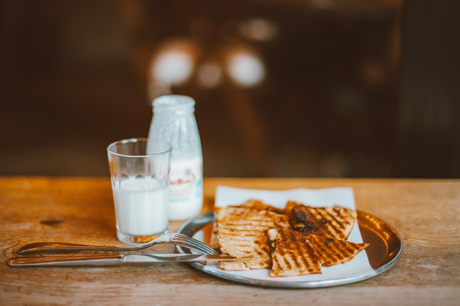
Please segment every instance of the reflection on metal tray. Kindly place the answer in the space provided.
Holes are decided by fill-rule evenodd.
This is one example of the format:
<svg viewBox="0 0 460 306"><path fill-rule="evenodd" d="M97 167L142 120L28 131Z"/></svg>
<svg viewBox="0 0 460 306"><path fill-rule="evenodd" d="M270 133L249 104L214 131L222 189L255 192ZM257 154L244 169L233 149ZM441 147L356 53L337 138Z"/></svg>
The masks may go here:
<svg viewBox="0 0 460 306"><path fill-rule="evenodd" d="M248 284L272 287L313 288L334 286L348 284L364 280L373 277L386 271L394 265L402 253L403 247L402 239L397 231L387 223L378 218L363 212L357 210L357 219L361 234L364 242L370 243L370 245L366 250L370 266L374 269L373 273L356 277L341 279L332 279L321 281L315 281L283 282L278 279L268 280L263 280L245 277L236 276L219 269L205 269L205 264L199 262L191 263L192 266L209 274L229 280ZM180 233L196 238L210 245L215 214L212 212L194 218L185 223L179 230ZM179 248L180 253L186 253L190 251Z"/></svg>

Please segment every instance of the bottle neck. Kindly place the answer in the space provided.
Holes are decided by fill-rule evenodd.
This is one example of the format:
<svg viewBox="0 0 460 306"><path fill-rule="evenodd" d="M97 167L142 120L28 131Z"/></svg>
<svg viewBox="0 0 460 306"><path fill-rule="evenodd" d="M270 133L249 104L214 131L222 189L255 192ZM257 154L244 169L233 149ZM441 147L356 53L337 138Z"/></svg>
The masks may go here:
<svg viewBox="0 0 460 306"><path fill-rule="evenodd" d="M176 115L180 115L193 114L195 110L194 105L195 107L195 101L191 98L186 96L174 95L169 95L156 98L153 102L153 113L170 113Z"/></svg>
<svg viewBox="0 0 460 306"><path fill-rule="evenodd" d="M173 108L163 107L154 107L153 110L154 113L159 113L173 115L185 115L194 114L195 109L192 107Z"/></svg>

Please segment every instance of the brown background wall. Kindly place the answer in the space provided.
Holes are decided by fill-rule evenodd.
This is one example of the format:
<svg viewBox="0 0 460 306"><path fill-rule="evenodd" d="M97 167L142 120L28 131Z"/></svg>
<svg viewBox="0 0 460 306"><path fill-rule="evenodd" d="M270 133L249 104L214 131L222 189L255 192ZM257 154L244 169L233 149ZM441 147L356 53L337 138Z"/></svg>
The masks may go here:
<svg viewBox="0 0 460 306"><path fill-rule="evenodd" d="M147 136L152 115L147 75L152 54L166 41L179 38L194 43L202 52L197 55L197 64L212 58L220 58L236 45L255 50L265 67L266 73L263 83L251 88L241 88L225 77L219 85L210 89L197 86L197 74L184 84L171 87L171 93L190 95L197 101L196 114L202 140L205 176L378 177L460 177L459 163L458 84L458 41L452 51L440 51L452 42L458 21L453 21L454 7L427 7L428 1L363 1L236 1L225 4L212 1L6 1L0 2L0 141L0 175L73 175L108 176L105 147L111 142L123 138ZM276 29L273 39L263 41L252 39L243 30L258 18L267 21ZM424 22L426 14L442 22L433 27ZM432 84L438 84L435 95L430 95ZM431 64L424 65L430 57L439 59ZM427 74L431 77L421 79L414 77ZM422 127L406 129L409 125Z"/></svg>

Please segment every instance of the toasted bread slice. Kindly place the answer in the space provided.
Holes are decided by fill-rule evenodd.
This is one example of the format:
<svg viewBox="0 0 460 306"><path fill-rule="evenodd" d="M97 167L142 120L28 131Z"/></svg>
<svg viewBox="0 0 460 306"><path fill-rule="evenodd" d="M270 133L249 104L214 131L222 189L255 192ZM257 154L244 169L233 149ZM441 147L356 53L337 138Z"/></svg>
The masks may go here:
<svg viewBox="0 0 460 306"><path fill-rule="evenodd" d="M219 246L221 253L237 257L238 261L226 262L221 262L219 267L223 270L241 270L271 268L270 277L281 277L321 273L321 267L328 267L351 260L370 244L364 243L355 243L346 241L353 228L356 221L356 212L342 207L311 207L290 200L283 211L258 200L250 200L240 205L216 208L217 217L215 223L214 234L215 238L214 244Z"/></svg>
<svg viewBox="0 0 460 306"><path fill-rule="evenodd" d="M370 245L367 243L355 243L343 240L338 240L333 238L317 235L311 235L307 238L311 243L319 256L320 257L321 265L325 267L329 267L338 264L347 262L351 260L361 251Z"/></svg>
<svg viewBox="0 0 460 306"><path fill-rule="evenodd" d="M312 234L317 235L322 235L339 240L346 240L354 227L356 216L356 212L347 208L330 206L328 207L314 207L308 206L292 201L287 202L284 213L289 217L289 221L293 229L302 233L308 236Z"/></svg>
<svg viewBox="0 0 460 306"><path fill-rule="evenodd" d="M321 273L320 257L314 248L302 233L295 231L290 227L288 218L284 215L279 215L275 217L275 228L268 231L268 234L270 239L272 252L272 268L270 272L270 277L281 277L303 275L308 274Z"/></svg>
<svg viewBox="0 0 460 306"><path fill-rule="evenodd" d="M274 218L277 214L267 210L260 210L238 207L224 207L222 208L216 208L217 217L216 221L217 237L220 247L221 252L238 258L237 262L221 262L220 266L222 270L239 270L269 268L271 265L271 261L269 240L266 234L267 231L274 226Z"/></svg>
<svg viewBox="0 0 460 306"><path fill-rule="evenodd" d="M283 209L277 208L266 203L262 201L254 199L251 199L247 201L237 206L237 207L241 207L254 209L259 210L266 210L281 214L282 212L283 214Z"/></svg>

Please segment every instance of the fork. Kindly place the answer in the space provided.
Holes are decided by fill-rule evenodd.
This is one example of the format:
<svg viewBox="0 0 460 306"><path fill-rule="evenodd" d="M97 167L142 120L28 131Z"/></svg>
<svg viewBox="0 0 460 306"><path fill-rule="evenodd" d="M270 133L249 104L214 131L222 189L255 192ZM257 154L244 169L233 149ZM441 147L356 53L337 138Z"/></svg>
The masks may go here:
<svg viewBox="0 0 460 306"><path fill-rule="evenodd" d="M190 237L179 233L169 233L160 236L145 244L139 246L131 247L102 246L66 243L54 242L43 242L33 243L23 246L15 252L20 255L25 255L43 252L64 252L71 251L75 252L86 251L104 251L121 252L136 251L148 248L157 244L172 244L187 248L203 254L215 255L219 254L218 252L199 240Z"/></svg>

